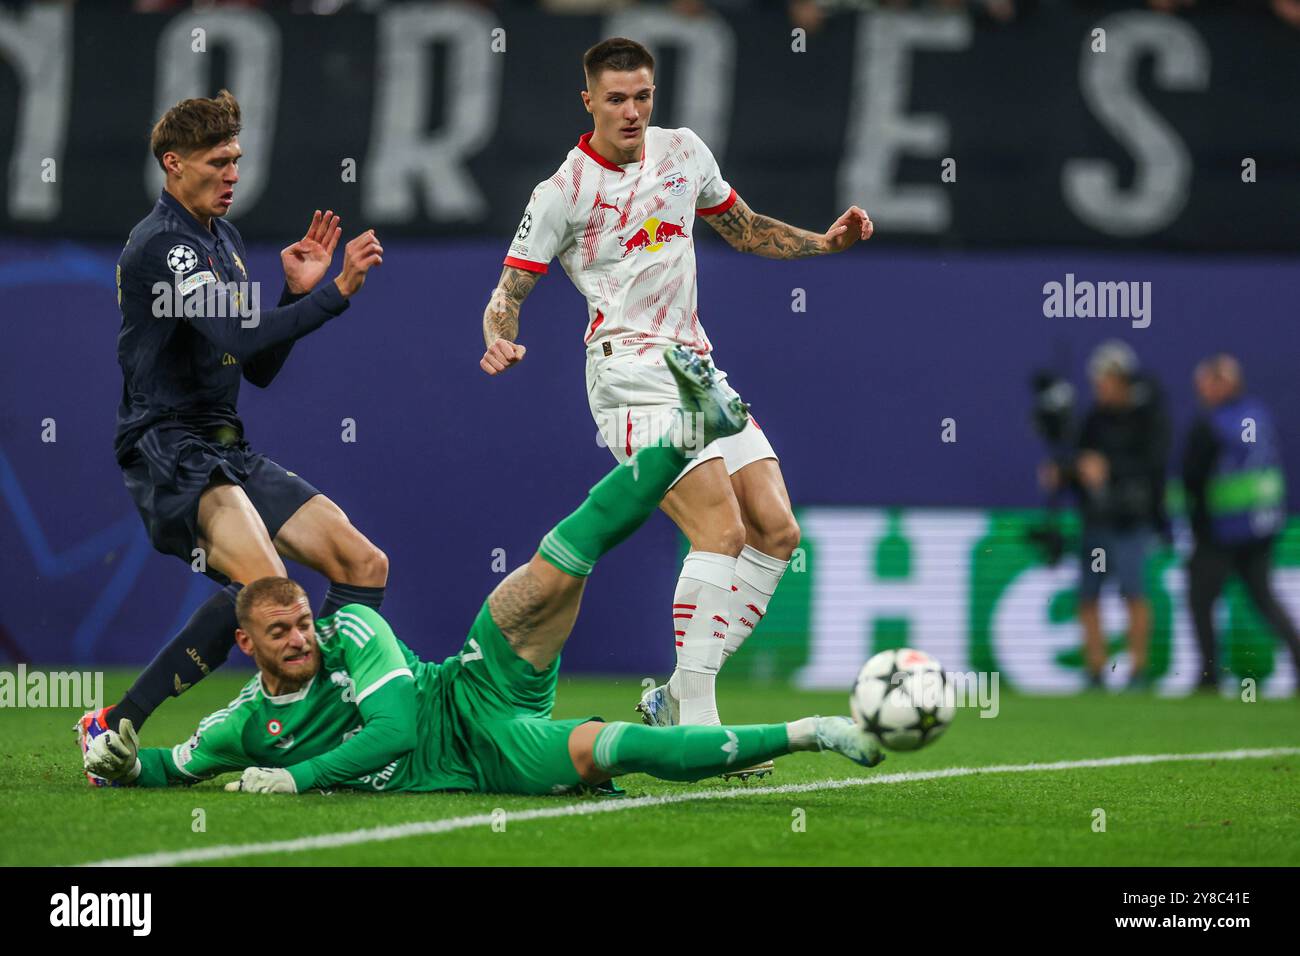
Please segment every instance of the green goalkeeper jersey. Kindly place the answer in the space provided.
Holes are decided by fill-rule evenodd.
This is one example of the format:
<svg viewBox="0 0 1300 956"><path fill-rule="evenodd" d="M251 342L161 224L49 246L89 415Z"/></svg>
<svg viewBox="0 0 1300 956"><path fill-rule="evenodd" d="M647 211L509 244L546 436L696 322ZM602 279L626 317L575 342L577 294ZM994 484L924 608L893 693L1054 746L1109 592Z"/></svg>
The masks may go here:
<svg viewBox="0 0 1300 956"><path fill-rule="evenodd" d="M189 740L172 748L146 748L139 753L141 770L135 784L146 786L189 783L253 766L286 767L300 790L338 786L368 790L478 790L479 782L462 717L452 698L463 655L456 655L439 664L421 660L397 638L385 620L374 610L354 603L315 623L322 668L305 687L292 693L272 697L265 692L260 674L251 679L229 705L203 719Z"/></svg>

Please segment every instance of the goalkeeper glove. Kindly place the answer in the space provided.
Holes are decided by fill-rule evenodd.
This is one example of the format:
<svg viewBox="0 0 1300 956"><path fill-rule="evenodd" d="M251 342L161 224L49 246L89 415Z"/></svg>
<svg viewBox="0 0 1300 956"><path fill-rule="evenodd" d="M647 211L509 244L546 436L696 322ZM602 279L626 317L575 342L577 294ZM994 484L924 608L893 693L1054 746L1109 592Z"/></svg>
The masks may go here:
<svg viewBox="0 0 1300 956"><path fill-rule="evenodd" d="M225 784L224 789L231 792L239 791L259 793L298 793L297 787L293 777L288 770L277 768L250 767L245 769L239 779Z"/></svg>
<svg viewBox="0 0 1300 956"><path fill-rule="evenodd" d="M140 775L141 767L138 757L139 745L137 733L130 719L124 718L120 721L118 731L108 730L92 740L84 756L84 766L87 771L114 782L132 782Z"/></svg>

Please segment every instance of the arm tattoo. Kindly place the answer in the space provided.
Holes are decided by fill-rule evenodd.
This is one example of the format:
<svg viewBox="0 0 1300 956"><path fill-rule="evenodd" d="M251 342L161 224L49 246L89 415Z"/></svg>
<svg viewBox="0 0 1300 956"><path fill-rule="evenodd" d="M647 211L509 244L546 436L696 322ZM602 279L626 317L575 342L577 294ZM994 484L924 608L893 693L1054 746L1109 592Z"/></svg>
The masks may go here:
<svg viewBox="0 0 1300 956"><path fill-rule="evenodd" d="M519 315L522 304L540 277L539 273L507 266L503 270L497 286L493 291L483 317L483 330L486 345L490 346L498 337L514 342L519 331Z"/></svg>
<svg viewBox="0 0 1300 956"><path fill-rule="evenodd" d="M829 251L822 236L756 213L739 196L733 206L722 214L704 218L734 249L774 259L788 259L819 255Z"/></svg>

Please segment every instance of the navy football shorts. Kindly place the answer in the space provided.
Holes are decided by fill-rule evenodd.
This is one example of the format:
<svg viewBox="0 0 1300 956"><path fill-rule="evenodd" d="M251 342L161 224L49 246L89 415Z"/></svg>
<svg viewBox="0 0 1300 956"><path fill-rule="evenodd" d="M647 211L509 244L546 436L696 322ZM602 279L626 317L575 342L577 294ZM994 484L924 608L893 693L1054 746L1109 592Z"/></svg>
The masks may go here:
<svg viewBox="0 0 1300 956"><path fill-rule="evenodd" d="M144 522L154 548L192 563L197 542L197 517L200 495L213 483L227 482L242 487L273 539L283 525L308 500L321 492L308 482L252 449L242 440L228 445L208 440L192 430L166 422L147 431L135 447L135 454L123 468L124 481ZM206 575L221 584L230 583L224 575L209 566Z"/></svg>

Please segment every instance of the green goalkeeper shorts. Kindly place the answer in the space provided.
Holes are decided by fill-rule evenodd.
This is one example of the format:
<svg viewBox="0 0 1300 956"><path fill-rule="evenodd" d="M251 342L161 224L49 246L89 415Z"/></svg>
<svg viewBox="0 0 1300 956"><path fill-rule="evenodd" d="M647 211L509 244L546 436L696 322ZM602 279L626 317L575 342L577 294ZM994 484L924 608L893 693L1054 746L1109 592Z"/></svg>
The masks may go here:
<svg viewBox="0 0 1300 956"><path fill-rule="evenodd" d="M459 656L462 667L454 686L456 705L482 792L535 795L563 792L581 782L569 754L568 739L573 729L593 718L551 720L560 662L558 658L541 673L515 653L493 620L485 600Z"/></svg>

